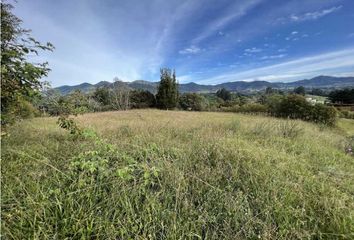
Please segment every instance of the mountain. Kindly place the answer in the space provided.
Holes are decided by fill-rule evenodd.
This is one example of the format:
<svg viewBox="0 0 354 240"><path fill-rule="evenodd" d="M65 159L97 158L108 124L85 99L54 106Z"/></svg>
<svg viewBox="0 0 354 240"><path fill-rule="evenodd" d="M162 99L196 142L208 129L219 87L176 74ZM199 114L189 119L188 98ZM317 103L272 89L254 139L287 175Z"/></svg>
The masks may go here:
<svg viewBox="0 0 354 240"><path fill-rule="evenodd" d="M306 88L335 88L354 87L354 77L340 77L322 76L318 76L313 78L291 82L275 82L273 83L265 81L257 81L247 82L241 81L229 82L213 85L203 85L192 82L184 84L179 84L180 92L215 92L219 89L224 88L230 91L249 92L263 90L268 87L280 89L292 89L299 86L303 86ZM66 85L54 88L64 95L76 90L80 90L84 92L91 92L100 87L123 87L129 89L134 89L147 90L155 94L158 86L158 82L151 82L143 80L138 80L131 82L118 81L114 83L103 81L96 84L84 83L79 85L71 86Z"/></svg>

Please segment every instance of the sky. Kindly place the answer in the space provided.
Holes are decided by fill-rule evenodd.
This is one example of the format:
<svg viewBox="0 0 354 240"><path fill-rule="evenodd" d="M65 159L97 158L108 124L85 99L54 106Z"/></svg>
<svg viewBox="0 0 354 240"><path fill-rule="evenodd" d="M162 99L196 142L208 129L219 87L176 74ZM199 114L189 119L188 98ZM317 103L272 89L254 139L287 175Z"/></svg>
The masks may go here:
<svg viewBox="0 0 354 240"><path fill-rule="evenodd" d="M215 84L232 81L246 81L263 80L271 82L288 82L322 75L341 76L354 76L354 0L348 0L74 0L18 0L15 4L14 13L23 20L23 26L32 30L32 36L42 42L51 42L57 48L52 52L43 52L38 56L29 56L30 61L35 62L48 61L51 71L46 79L55 87L63 85L75 85L85 82L93 84L102 81L112 81L116 77L123 81L145 80L158 82L160 68L168 67L176 70L177 78L180 83L195 82L201 84Z"/></svg>

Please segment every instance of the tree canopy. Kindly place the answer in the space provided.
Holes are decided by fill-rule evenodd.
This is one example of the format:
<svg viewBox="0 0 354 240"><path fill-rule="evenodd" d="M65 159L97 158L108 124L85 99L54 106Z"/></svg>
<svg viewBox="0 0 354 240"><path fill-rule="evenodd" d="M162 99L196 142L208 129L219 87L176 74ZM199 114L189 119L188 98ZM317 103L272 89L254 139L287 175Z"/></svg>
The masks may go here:
<svg viewBox="0 0 354 240"><path fill-rule="evenodd" d="M178 88L178 83L177 83L175 71L172 72L171 69L165 68L164 68L159 71L161 72L160 79L160 83L158 87L158 91L156 96L157 106L158 107L162 109L172 109L176 107L177 107L179 95Z"/></svg>
<svg viewBox="0 0 354 240"><path fill-rule="evenodd" d="M52 51L55 47L50 43L42 44L30 36L30 31L21 27L22 20L20 19L11 12L13 8L12 4L2 2L1 5L1 124L5 124L9 122L13 119L21 106L23 101L30 102L34 95L36 95L43 84L40 80L43 76L47 76L49 70L47 62L41 63L34 63L29 61L28 57L30 54L38 55L40 50L47 50Z"/></svg>

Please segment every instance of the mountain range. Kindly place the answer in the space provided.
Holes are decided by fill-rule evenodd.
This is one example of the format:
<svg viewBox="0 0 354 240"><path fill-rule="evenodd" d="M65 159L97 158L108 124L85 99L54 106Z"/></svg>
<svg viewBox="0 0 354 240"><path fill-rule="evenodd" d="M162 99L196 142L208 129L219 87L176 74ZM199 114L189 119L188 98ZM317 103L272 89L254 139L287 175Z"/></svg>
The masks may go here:
<svg viewBox="0 0 354 240"><path fill-rule="evenodd" d="M241 81L229 82L213 85L203 85L192 82L183 84L179 84L179 89L181 93L192 92L197 92L201 93L214 92L222 88L226 89L233 92L248 92L264 90L265 88L270 87L278 89L292 89L299 86L303 86L306 88L322 88L320 89L337 88L354 87L354 77L343 77L321 76L292 82L278 82L256 81L249 82ZM84 83L73 86L64 85L56 88L61 94L65 95L76 90L80 90L86 93L93 91L97 88L102 87L111 87L116 86L131 89L147 90L153 93L157 91L158 82L151 82L143 80L138 80L131 82L126 82L120 81L113 83L106 81L102 81L96 84Z"/></svg>

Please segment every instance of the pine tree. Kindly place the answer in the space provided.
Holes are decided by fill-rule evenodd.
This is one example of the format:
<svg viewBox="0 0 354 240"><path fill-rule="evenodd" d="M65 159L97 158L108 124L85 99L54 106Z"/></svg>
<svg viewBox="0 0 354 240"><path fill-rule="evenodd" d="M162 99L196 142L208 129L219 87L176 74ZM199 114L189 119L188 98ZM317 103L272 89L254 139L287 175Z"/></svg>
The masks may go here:
<svg viewBox="0 0 354 240"><path fill-rule="evenodd" d="M158 88L158 92L156 96L157 103L157 107L161 108L162 109L172 109L176 107L178 102L178 83L177 83L175 71L172 72L169 68L164 68L160 70L161 74L160 79L160 83Z"/></svg>

